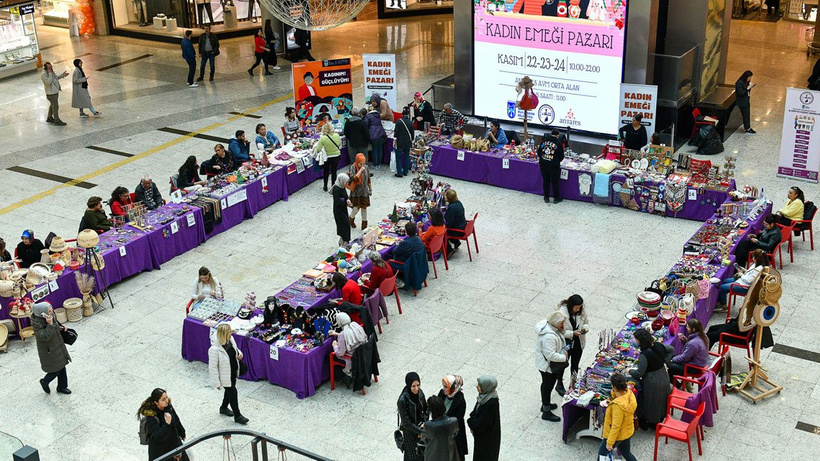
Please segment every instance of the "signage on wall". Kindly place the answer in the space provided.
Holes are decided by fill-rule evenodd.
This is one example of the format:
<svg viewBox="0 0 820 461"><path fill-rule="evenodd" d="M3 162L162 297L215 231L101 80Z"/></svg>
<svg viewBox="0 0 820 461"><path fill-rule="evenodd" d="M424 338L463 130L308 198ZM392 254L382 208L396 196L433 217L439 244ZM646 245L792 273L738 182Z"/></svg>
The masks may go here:
<svg viewBox="0 0 820 461"><path fill-rule="evenodd" d="M397 84L396 63L395 54L362 54L363 64L365 95L366 100L374 93L379 94L382 98L387 100L390 106L393 110L398 111L397 100Z"/></svg>
<svg viewBox="0 0 820 461"><path fill-rule="evenodd" d="M314 123L320 124L348 117L352 106L352 80L350 58L333 60L292 63L294 99L297 115L300 120L310 119Z"/></svg>
<svg viewBox="0 0 820 461"><path fill-rule="evenodd" d="M785 103L785 111L782 132L780 157L777 176L817 183L820 170L820 125L820 91L813 91L796 88L788 88Z"/></svg>
<svg viewBox="0 0 820 461"><path fill-rule="evenodd" d="M631 123L633 117L639 113L642 117L642 125L646 128L647 132L650 136L656 131L657 93L657 86L653 85L625 84L621 84L620 103L620 108L618 120L618 125L621 126Z"/></svg>
<svg viewBox="0 0 820 461"><path fill-rule="evenodd" d="M21 15L29 14L33 14L35 10L34 4L32 3L28 3L30 4L20 5L19 10Z"/></svg>
<svg viewBox="0 0 820 461"><path fill-rule="evenodd" d="M581 130L609 134L616 133L625 39L626 0L489 0L474 0L474 69L480 70L475 73L474 105L476 114L511 121L523 121L524 111L515 107L517 82L526 74L534 81L534 90L539 99L539 107L527 113L532 117L527 123L557 126L566 126Z"/></svg>

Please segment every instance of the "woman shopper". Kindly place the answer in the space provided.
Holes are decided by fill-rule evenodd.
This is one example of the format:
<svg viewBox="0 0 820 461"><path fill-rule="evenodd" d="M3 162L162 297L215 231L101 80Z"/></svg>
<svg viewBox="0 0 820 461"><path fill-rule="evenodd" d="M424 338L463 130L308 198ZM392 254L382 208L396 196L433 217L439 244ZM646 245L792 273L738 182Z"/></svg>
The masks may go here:
<svg viewBox="0 0 820 461"><path fill-rule="evenodd" d="M370 197L372 194L372 189L371 176L366 161L365 155L361 153L357 153L355 157L355 161L349 170L349 175L352 186L356 185L351 192L350 197L353 207L352 213L350 214L349 221L351 227L356 229L355 219L356 215L360 210L362 215L361 229L364 231L368 226L367 209L370 205Z"/></svg>
<svg viewBox="0 0 820 461"><path fill-rule="evenodd" d="M147 437L149 461L157 458L181 446L186 438L186 431L174 409L171 404L171 400L164 389L156 388L147 399L143 401L138 410L137 417L140 421L140 433L142 439L143 426ZM182 453L176 461L189 461L187 453Z"/></svg>
<svg viewBox="0 0 820 461"><path fill-rule="evenodd" d="M73 89L72 96L72 108L79 108L79 117L89 117L84 111L85 108L89 108L91 113L96 116L100 115L99 111L95 110L91 102L91 98L88 89L87 77L83 69L83 62L79 59L75 59L73 62L75 69L72 76Z"/></svg>
<svg viewBox="0 0 820 461"><path fill-rule="evenodd" d="M756 134L755 130L751 128L750 121L750 94L752 89L756 84L752 83L751 80L753 74L751 70L746 70L736 82L735 85L736 105L741 112L745 131L750 134Z"/></svg>
<svg viewBox="0 0 820 461"><path fill-rule="evenodd" d="M561 419L551 411L557 409L558 405L551 403L551 394L554 387L562 375L568 363L567 349L564 334L565 317L559 312L555 311L549 317L538 322L534 328L538 336L535 349L535 358L536 366L541 375L542 381L540 388L542 405L541 404L542 419L547 421L556 422Z"/></svg>
<svg viewBox="0 0 820 461"><path fill-rule="evenodd" d="M637 461L635 457L631 452L630 439L634 433L633 417L637 407L635 396L627 386L626 378L618 373L613 373L609 380L612 385L612 393L606 409L603 431L603 439L599 447L598 456L614 455L615 448L619 450L625 461Z"/></svg>
<svg viewBox="0 0 820 461"><path fill-rule="evenodd" d="M326 123L321 126L321 134L314 148L314 154L318 157L325 156L323 165L323 190L328 192L328 178L331 177L331 183L336 183L338 165L340 160L341 148L341 137L335 131L332 124Z"/></svg>
<svg viewBox="0 0 820 461"><path fill-rule="evenodd" d="M442 388L437 395L444 403L447 416L456 418L459 430L455 440L458 457L457 459L463 461L468 453L467 438L467 432L464 418L466 413L466 401L462 391L463 381L462 377L458 375L448 375L442 379Z"/></svg>
<svg viewBox="0 0 820 461"><path fill-rule="evenodd" d="M378 101L371 101L370 111L365 116L364 120L368 130L368 137L372 148L371 159L374 168L379 168L384 155L384 146L387 139L387 135L382 123Z"/></svg>
<svg viewBox="0 0 820 461"><path fill-rule="evenodd" d="M803 220L805 197L803 192L798 186L794 186L789 189L787 197L787 201L783 208L782 208L776 212L777 222L785 226L791 226L793 220Z"/></svg>
<svg viewBox="0 0 820 461"><path fill-rule="evenodd" d="M253 71L260 63L264 64L264 75L273 75L268 68L268 64L265 58L270 51L264 38L262 29L258 29L255 34L254 41L254 48L255 62L248 71L249 75L253 76Z"/></svg>
<svg viewBox="0 0 820 461"><path fill-rule="evenodd" d="M634 337L640 349L637 369L630 370L630 374L639 384L640 388L638 408L638 416L639 424L642 429L654 429L655 425L664 420L667 410L667 398L670 393L670 381L665 363L672 357L674 350L671 346L655 341L654 337L645 329L639 328L634 332Z"/></svg>
<svg viewBox="0 0 820 461"><path fill-rule="evenodd" d="M126 216L126 207L132 203L128 189L122 186L118 186L112 193L109 201L109 205L111 209L111 214L114 216Z"/></svg>
<svg viewBox="0 0 820 461"><path fill-rule="evenodd" d="M691 364L703 368L707 367L709 360L709 341L705 333L701 322L695 318L687 320L686 326L689 333L688 336L678 332L678 339L685 344L682 353L673 357L668 367L669 368L670 382L674 383L674 376L680 376L684 374L685 364Z"/></svg>
<svg viewBox="0 0 820 461"><path fill-rule="evenodd" d="M336 181L332 188L331 192L333 199L333 213L336 226L337 235L340 237L339 242L340 247L350 241L351 231L347 209L353 206L348 197L346 186L349 180L348 174L340 174L336 179Z"/></svg>
<svg viewBox="0 0 820 461"><path fill-rule="evenodd" d="M440 397L436 396L431 396L427 401L430 412L431 419L422 425L422 442L425 446L424 453L424 461L458 461L458 457L456 445L455 441L459 428L456 418L446 415L446 408L444 403Z"/></svg>
<svg viewBox="0 0 820 461"><path fill-rule="evenodd" d="M420 378L418 374L414 372L409 372L405 378L405 385L397 402L399 418L399 426L403 436L403 461L423 461L423 454L419 452L418 447L421 435L421 424L427 421L428 413L427 403L423 392L420 387Z"/></svg>
<svg viewBox="0 0 820 461"><path fill-rule="evenodd" d="M51 62L44 62L43 71L40 76L44 85L44 89L49 105L48 113L46 121L58 126L65 126L66 124L59 118L59 94L61 87L59 80L68 76L67 70L60 74L55 74Z"/></svg>
<svg viewBox="0 0 820 461"><path fill-rule="evenodd" d="M412 121L410 119L410 107L405 107L402 111L402 117L396 121L394 130L396 154L396 172L395 176L400 178L409 174L410 166L410 151L412 147L415 136L415 132Z"/></svg>
<svg viewBox="0 0 820 461"><path fill-rule="evenodd" d="M279 40L277 34L273 31L271 19L266 19L264 27L264 37L268 51L266 55L267 60L266 64L270 65L275 70L279 70L282 68L277 65L278 63L276 50Z"/></svg>
<svg viewBox="0 0 820 461"><path fill-rule="evenodd" d="M227 323L220 323L217 328L215 336L213 336L208 354L209 362L209 375L212 386L218 390L224 389L223 400L219 410L220 414L233 417L235 422L243 425L247 424L249 420L241 414L238 405L238 397L236 387L236 382L240 372L240 362L243 358L243 354L237 346L232 336L232 327Z"/></svg>
<svg viewBox="0 0 820 461"><path fill-rule="evenodd" d="M224 291L220 282L215 278L207 267L203 266L198 270L198 278L195 284L192 296L192 300L196 301L200 301L208 297L212 297L218 300L224 300Z"/></svg>
<svg viewBox="0 0 820 461"><path fill-rule="evenodd" d="M476 389L479 393L476 404L467 421L469 427L474 437L474 461L497 461L499 457L501 441L501 426L498 395L496 391L497 381L494 376L484 375L477 378Z"/></svg>
<svg viewBox="0 0 820 461"><path fill-rule="evenodd" d="M61 333L67 328L55 320L51 304L47 302L39 302L32 307L33 314L31 320L37 344L38 354L42 370L47 374L39 381L44 392L50 394L50 383L57 377L57 392L63 394L72 394L69 389L66 368L71 359Z"/></svg>
<svg viewBox="0 0 820 461"><path fill-rule="evenodd" d="M586 335L589 331L588 317L585 311L584 300L580 295L575 294L559 303L558 310L565 318L563 335L569 348L568 352L570 367L570 376L576 375L579 370L579 365L585 343ZM563 397L566 391L563 382L563 371L558 379L556 386L556 392Z"/></svg>

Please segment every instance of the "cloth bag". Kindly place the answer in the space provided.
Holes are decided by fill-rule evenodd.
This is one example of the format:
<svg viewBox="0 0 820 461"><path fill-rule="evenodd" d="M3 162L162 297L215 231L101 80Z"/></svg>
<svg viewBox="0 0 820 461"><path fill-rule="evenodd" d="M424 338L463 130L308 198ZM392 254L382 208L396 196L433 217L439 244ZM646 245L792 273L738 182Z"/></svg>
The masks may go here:
<svg viewBox="0 0 820 461"><path fill-rule="evenodd" d="M390 172L395 173L397 172L396 159L396 151L394 148L391 152L390 158L389 167Z"/></svg>

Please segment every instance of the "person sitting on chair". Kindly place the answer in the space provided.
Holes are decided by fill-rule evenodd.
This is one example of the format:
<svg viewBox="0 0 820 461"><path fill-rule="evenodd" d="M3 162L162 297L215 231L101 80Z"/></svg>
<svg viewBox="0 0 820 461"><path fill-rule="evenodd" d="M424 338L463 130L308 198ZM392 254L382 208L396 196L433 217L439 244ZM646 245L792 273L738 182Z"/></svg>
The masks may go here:
<svg viewBox="0 0 820 461"><path fill-rule="evenodd" d="M361 291L357 282L351 279L349 279L339 272L335 272L331 279L335 288L340 289L342 294L341 298L337 300L340 304L343 302L348 302L355 305L362 305L363 299Z"/></svg>
<svg viewBox="0 0 820 461"><path fill-rule="evenodd" d="M41 251L45 248L43 244L40 240L35 238L33 230L28 229L23 231L21 238L21 242L17 245L15 253L16 259L19 259L19 268L29 268L31 265L40 261L42 256Z"/></svg>
<svg viewBox="0 0 820 461"><path fill-rule="evenodd" d="M737 267L738 273L732 278L725 279L719 286L718 302L716 308L718 310L726 309L728 296L730 290L737 294L745 295L748 289L760 273L764 267L769 266L769 259L765 252L761 249L755 249L752 254L754 266L747 270L740 266Z"/></svg>
<svg viewBox="0 0 820 461"><path fill-rule="evenodd" d="M805 197L803 192L798 186L794 186L789 189L786 203L783 208L782 208L775 213L778 223L785 226L791 226L793 220L803 220Z"/></svg>
<svg viewBox="0 0 820 461"><path fill-rule="evenodd" d="M93 196L87 200L87 209L85 212L83 217L86 229L108 231L112 226L103 210L102 201L103 201L101 197Z"/></svg>
<svg viewBox="0 0 820 461"><path fill-rule="evenodd" d="M128 189L122 186L118 186L112 193L109 203L111 210L112 216L126 216L126 207L132 203Z"/></svg>
<svg viewBox="0 0 820 461"><path fill-rule="evenodd" d="M357 323L352 321L350 317L347 313L340 312L336 314L336 320L342 332L330 331L327 335L336 337L332 344L333 350L337 357L344 360L345 364L343 369L344 377L350 380L351 376L351 359L343 356L352 356L355 350L361 345L367 343L367 335L361 326Z"/></svg>
<svg viewBox="0 0 820 461"><path fill-rule="evenodd" d="M364 277L364 275L360 278L362 291L371 294L377 289L378 289L383 281L393 276L393 269L386 263L378 252L374 251L367 256L373 264L371 271L367 277Z"/></svg>
<svg viewBox="0 0 820 461"><path fill-rule="evenodd" d="M761 249L766 253L771 253L777 245L781 242L782 236L780 229L776 226L777 218L775 215L771 214L764 218L764 227L763 231L756 235L751 235L750 238L742 240L738 245L735 251L736 263L742 267L745 267L748 261L748 256L750 252L757 249Z"/></svg>
<svg viewBox="0 0 820 461"><path fill-rule="evenodd" d="M417 228L415 224L409 221L405 226L405 229L407 237L400 242L394 249L392 259L399 263L405 263L414 253L421 251L426 251L424 244L417 235ZM390 264L394 272L400 272L403 266L400 264L395 264L391 262ZM402 283L397 278L397 283Z"/></svg>
<svg viewBox="0 0 820 461"><path fill-rule="evenodd" d="M668 365L670 382L674 383L674 376L682 376L684 373L685 365L689 364L701 367L706 368L709 362L709 341L703 329L701 322L697 318L692 318L687 321L686 326L689 335L687 336L679 332L678 337L685 345L682 353L673 357Z"/></svg>
<svg viewBox="0 0 820 461"><path fill-rule="evenodd" d="M152 181L151 177L146 174L142 178L135 190L135 195L136 201L143 203L148 210L154 210L163 204L162 197L156 184Z"/></svg>

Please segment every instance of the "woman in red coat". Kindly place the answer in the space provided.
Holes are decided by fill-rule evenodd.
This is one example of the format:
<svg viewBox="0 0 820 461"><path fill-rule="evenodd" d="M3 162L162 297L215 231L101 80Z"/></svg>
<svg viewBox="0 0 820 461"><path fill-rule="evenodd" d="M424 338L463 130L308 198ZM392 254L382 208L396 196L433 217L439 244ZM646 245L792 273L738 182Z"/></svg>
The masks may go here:
<svg viewBox="0 0 820 461"><path fill-rule="evenodd" d="M132 204L132 203L128 189L122 186L118 186L112 193L109 203L111 210L113 216L126 216L126 206Z"/></svg>
<svg viewBox="0 0 820 461"><path fill-rule="evenodd" d="M378 288L384 280L393 276L393 270L382 258L378 252L371 252L369 258L373 263L373 267L369 275L369 277L362 281L362 290L368 294L373 293Z"/></svg>

